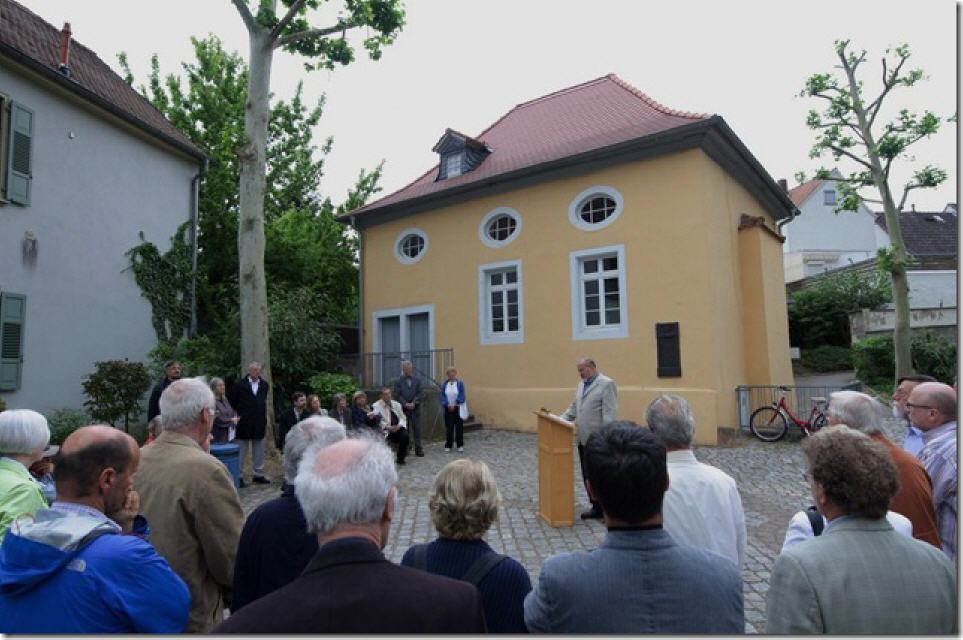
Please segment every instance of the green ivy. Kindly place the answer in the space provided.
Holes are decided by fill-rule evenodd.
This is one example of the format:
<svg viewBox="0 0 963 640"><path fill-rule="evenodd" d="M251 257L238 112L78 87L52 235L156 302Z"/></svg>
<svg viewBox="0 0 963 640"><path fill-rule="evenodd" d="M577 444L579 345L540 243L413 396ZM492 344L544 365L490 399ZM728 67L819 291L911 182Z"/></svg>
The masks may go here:
<svg viewBox="0 0 963 640"><path fill-rule="evenodd" d="M129 250L126 254L130 260L130 267L142 294L151 304L153 326L159 342L175 343L185 334L190 324L190 291L192 266L191 245L189 240L190 222L184 222L171 239L171 248L163 255L154 244L146 240L140 232L141 243Z"/></svg>

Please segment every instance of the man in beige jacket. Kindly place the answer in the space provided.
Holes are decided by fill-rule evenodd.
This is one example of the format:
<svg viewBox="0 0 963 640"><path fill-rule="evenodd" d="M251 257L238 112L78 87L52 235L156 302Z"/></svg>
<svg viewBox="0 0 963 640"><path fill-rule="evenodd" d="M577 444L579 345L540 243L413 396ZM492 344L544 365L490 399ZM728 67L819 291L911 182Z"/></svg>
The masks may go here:
<svg viewBox="0 0 963 640"><path fill-rule="evenodd" d="M237 492L225 466L208 453L215 404L214 395L201 379L180 379L166 388L159 399L163 432L150 446L143 449L140 466L133 483L140 495L141 510L151 524L151 541L158 552L187 584L191 595L190 617L186 633L207 633L222 620L225 601L232 583L236 552L244 518Z"/></svg>

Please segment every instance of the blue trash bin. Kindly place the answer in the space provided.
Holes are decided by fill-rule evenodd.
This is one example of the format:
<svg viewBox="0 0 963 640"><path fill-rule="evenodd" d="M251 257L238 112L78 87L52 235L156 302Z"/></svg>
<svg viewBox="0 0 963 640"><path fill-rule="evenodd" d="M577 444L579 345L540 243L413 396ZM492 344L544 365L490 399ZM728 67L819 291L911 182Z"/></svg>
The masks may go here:
<svg viewBox="0 0 963 640"><path fill-rule="evenodd" d="M210 453L225 465L233 479L236 488L240 488L240 449L239 445L232 443L224 443L222 444L212 444L210 447Z"/></svg>

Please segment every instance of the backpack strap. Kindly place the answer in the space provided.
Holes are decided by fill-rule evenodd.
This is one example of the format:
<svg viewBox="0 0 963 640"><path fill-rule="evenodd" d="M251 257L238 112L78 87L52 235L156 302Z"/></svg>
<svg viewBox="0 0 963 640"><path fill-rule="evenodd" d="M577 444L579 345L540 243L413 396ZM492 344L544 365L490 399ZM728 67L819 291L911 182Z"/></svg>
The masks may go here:
<svg viewBox="0 0 963 640"><path fill-rule="evenodd" d="M824 527L824 523L822 515L819 512L816 506L811 506L804 510L810 522L814 536L820 536Z"/></svg>
<svg viewBox="0 0 963 640"><path fill-rule="evenodd" d="M413 568L415 568L423 571L427 571L427 556L428 546L427 542L422 544L418 544L413 547Z"/></svg>
<svg viewBox="0 0 963 640"><path fill-rule="evenodd" d="M461 580L472 584L477 587L481 582L506 556L493 552L489 552L478 558L475 562L462 577Z"/></svg>

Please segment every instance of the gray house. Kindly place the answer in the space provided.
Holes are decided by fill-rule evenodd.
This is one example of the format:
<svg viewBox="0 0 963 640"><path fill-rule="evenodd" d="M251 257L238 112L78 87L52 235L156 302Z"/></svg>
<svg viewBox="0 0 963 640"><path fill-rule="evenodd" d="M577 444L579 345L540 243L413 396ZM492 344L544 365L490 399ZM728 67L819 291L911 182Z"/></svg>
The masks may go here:
<svg viewBox="0 0 963 640"><path fill-rule="evenodd" d="M139 233L165 251L178 225L195 219L195 184L206 156L92 51L72 40L68 23L61 31L16 2L0 0L0 396L9 407L47 411L63 407L81 408L83 400L82 380L99 360L120 359L143 362L156 343L149 302L143 298L128 267L127 251L140 242Z"/></svg>

